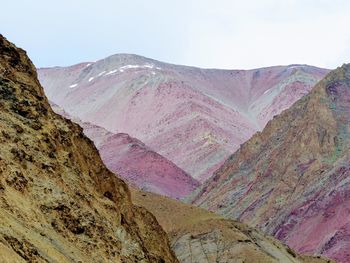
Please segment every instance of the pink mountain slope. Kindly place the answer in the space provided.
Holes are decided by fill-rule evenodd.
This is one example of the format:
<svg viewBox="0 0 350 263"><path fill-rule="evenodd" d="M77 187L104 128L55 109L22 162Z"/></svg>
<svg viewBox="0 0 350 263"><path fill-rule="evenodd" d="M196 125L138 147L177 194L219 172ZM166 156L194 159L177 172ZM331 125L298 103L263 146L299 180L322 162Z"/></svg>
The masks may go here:
<svg viewBox="0 0 350 263"><path fill-rule="evenodd" d="M288 107L299 98L310 90L312 86L329 71L304 65L281 66L252 70L227 70L205 69L172 65L134 55L115 55L93 63L84 63L64 68L59 67L39 69L39 78L50 100L61 106L71 115L104 128L114 133L126 133L140 140L160 154L170 160L197 180L203 182L222 164L224 160L257 131L262 129L268 120Z"/></svg>
<svg viewBox="0 0 350 263"><path fill-rule="evenodd" d="M83 127L85 134L94 142L100 153L102 160L109 169L119 175L130 184L137 187L142 190L156 193L176 199L180 199L186 196L199 186L199 182L194 179L170 161L152 150L139 140L122 133L114 134L101 127L86 122L84 123L77 118L73 118L63 110L53 103L51 103L54 110L57 113L71 119Z"/></svg>
<svg viewBox="0 0 350 263"><path fill-rule="evenodd" d="M200 187L192 197L191 202L221 214L226 217L240 220L273 235L300 253L323 255L343 263L350 263L350 72L350 64L346 64L330 73L314 87L312 91L268 123L262 132L258 132L235 152L216 173L213 177Z"/></svg>

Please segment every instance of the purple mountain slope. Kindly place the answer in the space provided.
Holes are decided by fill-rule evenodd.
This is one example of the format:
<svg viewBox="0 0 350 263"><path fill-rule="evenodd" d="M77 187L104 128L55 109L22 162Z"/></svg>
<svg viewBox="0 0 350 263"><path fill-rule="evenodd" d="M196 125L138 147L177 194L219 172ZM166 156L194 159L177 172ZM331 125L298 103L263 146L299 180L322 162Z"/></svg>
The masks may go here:
<svg viewBox="0 0 350 263"><path fill-rule="evenodd" d="M100 153L102 160L109 169L123 178L130 184L142 190L156 193L176 199L180 199L186 196L199 186L199 182L194 179L173 163L164 157L155 152L137 139L133 138L127 134L120 133L116 134L110 132L103 128L80 120L72 117L59 107L51 102L52 109L57 113L67 118L71 119L82 127L86 136L93 140Z"/></svg>
<svg viewBox="0 0 350 263"><path fill-rule="evenodd" d="M115 133L125 133L142 141L149 147L173 162L196 180L203 182L223 163L225 159L256 132L262 129L268 120L285 109L310 90L312 86L326 74L329 70L303 65L280 66L250 70L227 70L205 69L167 64L135 55L115 55L92 63L85 63L63 68L59 67L39 69L39 78L49 99L60 106L71 115Z"/></svg>

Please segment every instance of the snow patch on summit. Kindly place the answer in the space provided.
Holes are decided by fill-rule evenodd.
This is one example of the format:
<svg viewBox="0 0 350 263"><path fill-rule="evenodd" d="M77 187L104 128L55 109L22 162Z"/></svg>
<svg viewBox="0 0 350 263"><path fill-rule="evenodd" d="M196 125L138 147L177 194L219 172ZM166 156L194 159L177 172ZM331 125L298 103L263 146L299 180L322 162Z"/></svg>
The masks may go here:
<svg viewBox="0 0 350 263"><path fill-rule="evenodd" d="M271 89L269 89L267 90L263 93L263 95L268 93Z"/></svg>
<svg viewBox="0 0 350 263"><path fill-rule="evenodd" d="M114 69L116 70L112 70L105 74L105 76L116 73L118 70L119 69Z"/></svg>
<svg viewBox="0 0 350 263"><path fill-rule="evenodd" d="M160 67L156 67L152 64L137 65L137 64L135 65L126 65L119 68L119 72L120 70L121 72L127 69L145 68L154 69L154 68L160 70L162 69Z"/></svg>
<svg viewBox="0 0 350 263"><path fill-rule="evenodd" d="M99 77L105 74L106 72L107 71L103 71L99 73L98 76Z"/></svg>

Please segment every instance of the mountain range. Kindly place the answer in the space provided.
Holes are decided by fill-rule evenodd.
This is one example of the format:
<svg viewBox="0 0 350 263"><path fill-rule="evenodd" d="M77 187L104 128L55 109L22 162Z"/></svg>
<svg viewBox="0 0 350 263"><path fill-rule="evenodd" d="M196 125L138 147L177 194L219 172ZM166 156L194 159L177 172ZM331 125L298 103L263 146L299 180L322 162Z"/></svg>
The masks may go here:
<svg viewBox="0 0 350 263"><path fill-rule="evenodd" d="M127 176L120 173L131 184L148 191L180 199L199 187L186 201L222 215L227 218L241 221L272 235L300 253L323 255L341 262L350 262L349 243L350 235L347 186L348 170L349 97L348 93L349 75L348 64L332 72L328 70L305 65L280 66L251 70L228 70L202 69L168 64L133 55L117 55L92 63L84 63L69 67L39 69L39 77L49 98L73 116L115 134L123 133L126 138L133 138L145 147L167 160L194 180L175 180L165 186L158 183L159 177L143 188L140 183L146 176L138 177L144 166L139 166ZM116 173L131 166L135 158L126 151L119 151L126 153L125 161L111 168ZM107 143L110 156L119 148ZM98 136L91 133L89 137L98 145ZM180 194L172 189L181 189L183 184L186 191ZM138 164L149 160L136 159ZM178 171L169 177L178 178ZM159 210L150 208L155 215ZM98 147L103 158L102 147ZM179 255L186 262L186 256ZM119 163L111 159L109 163Z"/></svg>
<svg viewBox="0 0 350 263"><path fill-rule="evenodd" d="M332 261L324 258L299 255L287 246L255 229L238 222L226 219L202 209L194 207L166 197L129 188L118 176L109 171L103 163L93 142L84 135L83 128L53 111L38 80L34 66L23 50L16 47L0 35L0 139L1 143L0 162L0 262L135 262L170 263L183 262L267 262L298 262L323 263ZM89 134L90 123L84 131Z"/></svg>
<svg viewBox="0 0 350 263"><path fill-rule="evenodd" d="M271 118L287 108L311 89L329 70L303 65L280 66L250 70L228 70L204 69L167 64L140 56L122 54L111 56L95 62L83 63L68 67L42 68L38 70L39 79L49 99L62 108L70 115L81 120L103 128L112 133L125 133L141 141L151 149L169 160L197 181L202 182L209 178L240 145L251 137L255 132L260 131Z"/></svg>

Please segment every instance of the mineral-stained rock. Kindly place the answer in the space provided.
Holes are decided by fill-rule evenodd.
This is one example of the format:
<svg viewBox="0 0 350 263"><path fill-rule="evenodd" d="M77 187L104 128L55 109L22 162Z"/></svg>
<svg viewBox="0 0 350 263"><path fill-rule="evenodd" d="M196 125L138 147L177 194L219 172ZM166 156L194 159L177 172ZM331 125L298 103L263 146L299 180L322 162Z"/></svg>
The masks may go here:
<svg viewBox="0 0 350 263"><path fill-rule="evenodd" d="M228 220L206 210L195 207L151 193L142 192L138 190L132 189L132 199L135 203L143 206L150 210L157 218L164 229L168 234L171 240L172 247L181 263L240 263L244 262L255 263L272 263L276 262L291 263L327 263L334 262L324 258L307 256L298 254L277 240L264 234L260 231L233 220Z"/></svg>
<svg viewBox="0 0 350 263"><path fill-rule="evenodd" d="M110 170L116 172L130 184L137 186L142 190L149 191L177 199L183 198L190 194L199 186L199 182L194 179L166 158L155 152L140 141L131 137L127 134L119 133L110 135L98 148L103 161ZM84 130L85 134L89 133L90 129L86 129L84 125ZM117 155L118 149L121 154Z"/></svg>
<svg viewBox="0 0 350 263"><path fill-rule="evenodd" d="M178 262L169 246L167 236L154 218L147 210L135 206L131 203L129 189L124 182L108 170L103 164L93 143L85 136L79 126L53 112L37 79L35 68L23 50L17 48L0 35L0 262L7 262Z"/></svg>
<svg viewBox="0 0 350 263"><path fill-rule="evenodd" d="M117 54L92 63L83 63L68 67L59 67L39 69L39 78L49 99L60 106L72 116L106 129L114 133L125 133L140 140L156 152L173 162L196 180L203 182L236 150L257 131L262 129L272 117L288 107L298 99L309 92L313 85L329 71L327 70L305 65L278 66L251 70L230 70L204 69L167 64L140 56L124 54Z"/></svg>
<svg viewBox="0 0 350 263"><path fill-rule="evenodd" d="M350 202L350 94L350 65L346 64L328 74L326 78L319 82L308 95L304 97L288 109L269 122L263 131L256 134L231 156L209 181L193 196L192 201L196 204L229 217L241 220L261 229L285 242L290 246L300 252L319 254L335 259L341 262L350 262L350 212L349 208Z"/></svg>
<svg viewBox="0 0 350 263"><path fill-rule="evenodd" d="M130 185L137 187L142 190L149 191L177 199L182 199L191 193L199 186L199 182L194 179L189 175L169 160L155 152L139 140L123 133L114 134L99 126L84 122L77 118L74 118L57 105L51 102L52 107L55 112L72 120L83 128L84 134L90 138L94 143L99 151L104 164L113 172L117 174L122 178Z"/></svg>

